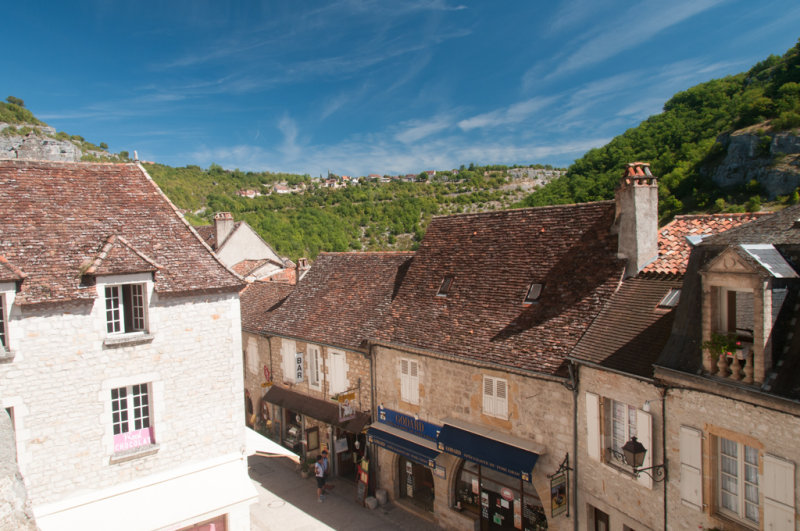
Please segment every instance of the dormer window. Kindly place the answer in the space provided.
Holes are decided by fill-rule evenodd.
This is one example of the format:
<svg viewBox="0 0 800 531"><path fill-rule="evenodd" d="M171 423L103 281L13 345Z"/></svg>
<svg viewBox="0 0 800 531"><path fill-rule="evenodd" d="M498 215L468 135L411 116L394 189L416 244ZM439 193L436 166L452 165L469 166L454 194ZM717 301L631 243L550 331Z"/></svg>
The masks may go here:
<svg viewBox="0 0 800 531"><path fill-rule="evenodd" d="M754 299L752 290L747 291L728 289L721 286L718 301L716 331L722 334L732 335L738 338L752 339L754 322Z"/></svg>
<svg viewBox="0 0 800 531"><path fill-rule="evenodd" d="M105 287L106 321L108 334L123 334L146 331L146 309L144 284L135 283L131 284L114 285Z"/></svg>
<svg viewBox="0 0 800 531"><path fill-rule="evenodd" d="M523 304L528 305L538 301L541 295L543 288L543 284L539 283L532 283L529 288L525 297Z"/></svg>
<svg viewBox="0 0 800 531"><path fill-rule="evenodd" d="M657 309L668 310L676 307L680 299L681 289L672 288L661 300L657 305Z"/></svg>
<svg viewBox="0 0 800 531"><path fill-rule="evenodd" d="M444 277L437 293L437 296L443 297L447 297L448 295L455 276L449 275Z"/></svg>

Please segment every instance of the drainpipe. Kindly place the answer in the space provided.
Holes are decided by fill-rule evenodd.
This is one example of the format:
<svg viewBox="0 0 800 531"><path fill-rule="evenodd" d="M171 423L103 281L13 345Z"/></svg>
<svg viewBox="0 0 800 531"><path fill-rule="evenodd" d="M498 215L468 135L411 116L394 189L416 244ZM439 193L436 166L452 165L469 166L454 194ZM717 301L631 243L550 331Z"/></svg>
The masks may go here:
<svg viewBox="0 0 800 531"><path fill-rule="evenodd" d="M566 387L572 391L573 395L573 461L572 466L573 470L571 487L574 494L573 523L574 531L578 531L578 513L579 515L577 482L578 472L578 382L577 365L572 362L568 364L570 378L570 382Z"/></svg>
<svg viewBox="0 0 800 531"><path fill-rule="evenodd" d="M667 531L668 519L668 502L667 498L668 494L668 484L669 480L668 475L667 458L666 460L667 452L666 421L666 402L668 390L668 387L664 387L662 391L662 409L661 413L662 417L662 460L664 464L665 476L663 483L663 505L664 531Z"/></svg>
<svg viewBox="0 0 800 531"><path fill-rule="evenodd" d="M371 406L371 423L377 422L377 403L375 379L375 361L374 363L375 349L376 345L370 342L368 348L368 354L370 366L370 387L372 403ZM380 466L379 461L377 458L377 452L376 445L372 444L370 447L369 452L371 462L370 465L370 469L375 469L375 480L374 482L376 491L380 486L378 484L380 476Z"/></svg>

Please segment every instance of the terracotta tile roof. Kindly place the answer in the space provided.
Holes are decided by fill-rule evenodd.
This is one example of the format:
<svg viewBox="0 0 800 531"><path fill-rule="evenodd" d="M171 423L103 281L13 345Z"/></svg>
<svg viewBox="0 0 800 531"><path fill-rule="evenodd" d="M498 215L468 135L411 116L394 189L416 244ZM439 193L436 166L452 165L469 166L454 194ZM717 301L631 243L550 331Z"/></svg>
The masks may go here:
<svg viewBox="0 0 800 531"><path fill-rule="evenodd" d="M650 278L643 276L626 280L620 289L606 306L570 355L571 359L590 363L614 370L647 378L652 378L653 370L652 365L669 337L674 319L674 311L658 308L659 303L671 289L680 289L682 281L678 279Z"/></svg>
<svg viewBox="0 0 800 531"><path fill-rule="evenodd" d="M440 354L525 370L552 374L560 372L567 356L620 283L625 263L617 257L617 236L610 234L615 215L614 201L587 204L546 207L433 218L391 308L390 315L375 336L378 342L432 351ZM532 283L544 284L539 301L524 307L523 301ZM447 297L437 296L443 277L453 275L453 281Z"/></svg>
<svg viewBox="0 0 800 531"><path fill-rule="evenodd" d="M213 249L215 249L216 238L215 225L202 225L200 226L194 226L195 231L199 234L202 240Z"/></svg>
<svg viewBox="0 0 800 531"><path fill-rule="evenodd" d="M409 252L352 252L348 253L320 253L307 274L297 284L294 290L281 306L269 314L263 321L262 332L290 337L352 349L362 348L364 341L372 335L385 316L393 296L414 254Z"/></svg>
<svg viewBox="0 0 800 531"><path fill-rule="evenodd" d="M6 160L0 162L0 224L2 231L0 254L26 275L16 299L20 305L97 297L94 286L81 284L81 274L94 267L95 274L106 274L154 271L156 292L165 294L204 291L238 291L243 284L210 253L147 174L134 164L65 163Z"/></svg>
<svg viewBox="0 0 800 531"><path fill-rule="evenodd" d="M249 284L240 294L240 300L243 331L258 333L270 312L278 308L284 300L294 290L294 285L281 282L274 282L259 281Z"/></svg>
<svg viewBox="0 0 800 531"><path fill-rule="evenodd" d="M718 214L680 215L659 230L658 242L659 254L658 258L643 269L642 273L653 273L671 275L681 275L685 273L691 248L685 237L689 236L706 236L721 233L772 213L766 212L761 213L736 213Z"/></svg>

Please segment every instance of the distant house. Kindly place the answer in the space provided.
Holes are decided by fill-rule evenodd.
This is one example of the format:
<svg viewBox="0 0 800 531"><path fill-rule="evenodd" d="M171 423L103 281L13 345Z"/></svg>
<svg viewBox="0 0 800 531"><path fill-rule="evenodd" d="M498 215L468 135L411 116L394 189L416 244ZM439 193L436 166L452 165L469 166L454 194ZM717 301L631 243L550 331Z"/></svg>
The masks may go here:
<svg viewBox="0 0 800 531"><path fill-rule="evenodd" d="M425 171L426 174L429 179L434 177L435 175L436 177L436 171L434 170L429 170Z"/></svg>
<svg viewBox="0 0 800 531"><path fill-rule="evenodd" d="M256 197L260 195L256 190L250 189L243 189L236 192L238 196L242 197L251 198L251 199Z"/></svg>
<svg viewBox="0 0 800 531"><path fill-rule="evenodd" d="M280 257L255 231L250 225L243 221L235 222L230 212L220 212L215 215L213 225L199 226L194 228L217 255L224 264L249 281L259 280L281 275L281 279L294 280L294 265L288 258Z"/></svg>
<svg viewBox="0 0 800 531"><path fill-rule="evenodd" d="M291 193L291 190L286 184L278 183L273 186L273 191L278 194L287 194Z"/></svg>
<svg viewBox="0 0 800 531"><path fill-rule="evenodd" d="M257 499L242 451L246 445L243 406L239 292L245 285L212 254L140 165L114 164L0 161L0 401L12 420L19 466L38 525L42 530L87 529L145 530L154 529L203 529L250 530L250 504Z"/></svg>

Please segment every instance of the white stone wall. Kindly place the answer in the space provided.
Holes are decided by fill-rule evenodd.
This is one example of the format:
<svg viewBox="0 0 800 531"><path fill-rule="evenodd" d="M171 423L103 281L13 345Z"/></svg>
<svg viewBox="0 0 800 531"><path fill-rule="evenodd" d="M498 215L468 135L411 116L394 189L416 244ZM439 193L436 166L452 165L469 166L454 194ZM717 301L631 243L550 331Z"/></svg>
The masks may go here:
<svg viewBox="0 0 800 531"><path fill-rule="evenodd" d="M715 434L734 440L741 439L751 446L758 448L760 458L759 479L763 480L763 456L769 454L793 462L795 466L794 495L795 519L800 507L800 489L797 484L800 465L800 417L771 408L754 406L732 392L729 398L688 389L670 389L667 398L667 458L669 465L668 504L669 530L695 530L699 528L733 529L735 525L729 520L716 515L716 489L713 478L716 473L716 443ZM680 431L681 425L701 430L703 435L702 445L703 511L695 509L681 502L681 476ZM763 523L764 491L763 484L758 487L761 503L761 520Z"/></svg>
<svg viewBox="0 0 800 531"><path fill-rule="evenodd" d="M13 307L9 324L12 350L16 352L15 360L0 365L0 379L3 383L3 403L14 407L20 465L34 507L99 490L128 481L140 480L151 474L221 456L240 453L244 442L243 422L241 332L238 294L222 294L165 298L151 293L147 312L153 341L112 348L104 347L105 323L103 298L84 303L57 304L26 308ZM151 412L158 451L154 454L111 465L112 444L109 388L121 383L152 383Z"/></svg>
<svg viewBox="0 0 800 531"><path fill-rule="evenodd" d="M410 415L418 415L420 420L440 425L445 417L455 417L465 421L495 428L508 434L535 442L547 449L537 462L534 471L533 483L549 515L549 480L546 476L555 472L567 453L572 453L573 395L559 382L521 376L377 346L375 356L377 404ZM437 462L447 469L445 480L434 475L435 495L434 515L440 525L449 529L472 529L472 521L451 508L454 502L454 487L460 460L444 453ZM482 414L482 387L484 375L507 379L508 385L508 418L504 420ZM418 406L401 401L399 361L402 357L418 361L420 386ZM390 496L396 496L395 454L382 450L379 454L379 487L386 488ZM548 519L549 529L573 529L573 520L565 516Z"/></svg>
<svg viewBox="0 0 800 531"><path fill-rule="evenodd" d="M275 254L249 225L245 224L241 224L225 242L217 242L217 246L223 245L217 252L220 259L230 267L244 260L271 259L281 263L280 257Z"/></svg>
<svg viewBox="0 0 800 531"><path fill-rule="evenodd" d="M609 515L609 531L622 531L624 526L638 530L663 529L663 483L654 483L652 488L641 485L629 474L604 461L598 461L590 457L587 448L587 410L586 395L587 391L607 400L612 399L640 409L648 408L652 423L652 448L648 448L648 452L653 452L652 459L653 464L663 464L661 398L660 390L650 383L615 373L581 366L579 370L578 427L578 500L575 509L579 516L580 529L593 529L589 505L597 508ZM605 430L604 419L600 416L601 429Z"/></svg>

